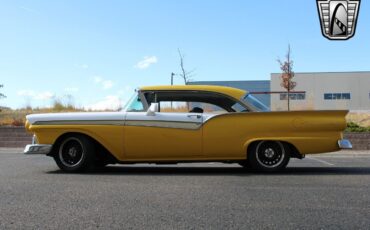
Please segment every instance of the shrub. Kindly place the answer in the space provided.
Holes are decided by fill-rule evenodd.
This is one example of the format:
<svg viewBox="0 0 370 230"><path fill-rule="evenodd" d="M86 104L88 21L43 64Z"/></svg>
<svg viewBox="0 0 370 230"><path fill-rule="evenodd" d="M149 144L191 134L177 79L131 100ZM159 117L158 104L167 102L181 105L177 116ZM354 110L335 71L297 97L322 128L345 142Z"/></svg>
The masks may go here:
<svg viewBox="0 0 370 230"><path fill-rule="evenodd" d="M25 124L24 120L21 118L13 118L13 121L11 123L12 126L24 126Z"/></svg>
<svg viewBox="0 0 370 230"><path fill-rule="evenodd" d="M347 122L347 127L345 131L348 132L370 132L370 127L364 127L360 126L357 124L353 122L349 122L348 124Z"/></svg>

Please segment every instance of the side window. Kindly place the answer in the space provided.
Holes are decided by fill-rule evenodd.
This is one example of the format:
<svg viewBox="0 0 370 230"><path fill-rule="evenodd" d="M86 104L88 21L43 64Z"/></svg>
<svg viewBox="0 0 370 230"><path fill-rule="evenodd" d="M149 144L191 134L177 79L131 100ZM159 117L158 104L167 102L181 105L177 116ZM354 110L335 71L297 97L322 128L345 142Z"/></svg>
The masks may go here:
<svg viewBox="0 0 370 230"><path fill-rule="evenodd" d="M188 111L195 112L203 110L204 113L213 113L215 114L226 113L228 112L224 109L216 105L208 103L198 102L190 102L190 108L192 108ZM200 109L202 110L199 110Z"/></svg>
<svg viewBox="0 0 370 230"><path fill-rule="evenodd" d="M227 112L226 110L216 105L208 103L200 102L195 102L175 101L160 101L159 105L160 109L160 112L189 113L187 112L194 113L213 113L218 114Z"/></svg>
<svg viewBox="0 0 370 230"><path fill-rule="evenodd" d="M141 101L140 97L137 95L133 97L129 103L127 108L126 111L129 112L140 112L144 111L144 107L142 102Z"/></svg>
<svg viewBox="0 0 370 230"><path fill-rule="evenodd" d="M175 112L182 113L190 111L188 110L189 106L187 102L177 101L161 101L160 100L159 105L160 112Z"/></svg>
<svg viewBox="0 0 370 230"><path fill-rule="evenodd" d="M159 105L160 112L182 112L205 113L213 113L240 112L248 112L247 108L236 100L222 94L216 93L191 90L187 91L183 90L184 91L178 90L180 91L154 91L144 92L144 96L148 105L155 102L160 104Z"/></svg>

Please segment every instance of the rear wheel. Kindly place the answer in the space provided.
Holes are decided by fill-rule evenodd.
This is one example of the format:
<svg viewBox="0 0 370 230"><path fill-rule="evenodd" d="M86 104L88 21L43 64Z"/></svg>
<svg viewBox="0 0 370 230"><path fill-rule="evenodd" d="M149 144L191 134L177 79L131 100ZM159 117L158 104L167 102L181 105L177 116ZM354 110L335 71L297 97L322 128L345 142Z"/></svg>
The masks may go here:
<svg viewBox="0 0 370 230"><path fill-rule="evenodd" d="M88 137L81 135L74 135L72 136L68 136L62 140L58 146L54 155L54 159L59 168L64 171L69 172L78 172L87 170L93 168L94 164L95 151L94 144Z"/></svg>
<svg viewBox="0 0 370 230"><path fill-rule="evenodd" d="M247 160L249 164L253 169L266 172L273 172L278 171L284 169L287 165L289 161L290 157L288 150L284 145L284 144L278 141L262 141L253 145L250 150L248 154L248 158Z"/></svg>

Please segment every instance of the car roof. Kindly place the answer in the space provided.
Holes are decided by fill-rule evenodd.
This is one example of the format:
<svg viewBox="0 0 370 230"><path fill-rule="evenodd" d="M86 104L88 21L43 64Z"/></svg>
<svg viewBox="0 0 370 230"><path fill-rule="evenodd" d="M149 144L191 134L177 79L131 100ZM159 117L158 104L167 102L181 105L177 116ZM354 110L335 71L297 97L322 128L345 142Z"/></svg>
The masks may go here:
<svg viewBox="0 0 370 230"><path fill-rule="evenodd" d="M140 87L139 90L144 91L170 91L174 90L191 91L206 91L219 93L227 95L239 100L247 93L247 91L235 88L223 86L205 85L164 85L162 86L150 86Z"/></svg>

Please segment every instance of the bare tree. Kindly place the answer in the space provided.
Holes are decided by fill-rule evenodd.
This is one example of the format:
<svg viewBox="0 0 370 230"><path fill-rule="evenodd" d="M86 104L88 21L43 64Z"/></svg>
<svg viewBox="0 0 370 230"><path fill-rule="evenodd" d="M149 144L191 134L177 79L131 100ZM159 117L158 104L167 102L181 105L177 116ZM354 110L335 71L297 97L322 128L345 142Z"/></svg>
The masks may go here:
<svg viewBox="0 0 370 230"><path fill-rule="evenodd" d="M68 109L72 109L75 108L74 103L74 99L73 95L69 94L66 94L63 96L65 100L64 104Z"/></svg>
<svg viewBox="0 0 370 230"><path fill-rule="evenodd" d="M294 89L296 87L297 83L293 81L292 80L295 74L293 71L293 62L291 59L291 49L289 44L288 46L288 50L286 56L286 60L282 61L279 59L277 60L280 65L280 69L282 70L281 79L281 86L287 90L287 99L288 111L290 111L290 91Z"/></svg>
<svg viewBox="0 0 370 230"><path fill-rule="evenodd" d="M0 100L2 98L6 98L6 96L2 93L0 93ZM0 88L3 88L3 86L4 85L0 84Z"/></svg>
<svg viewBox="0 0 370 230"><path fill-rule="evenodd" d="M177 74L184 80L185 86L188 82L192 81L192 77L194 76L194 69L190 71L187 71L184 66L184 63L185 55L182 54L179 48L178 51L179 56L180 60L180 63L181 73Z"/></svg>

